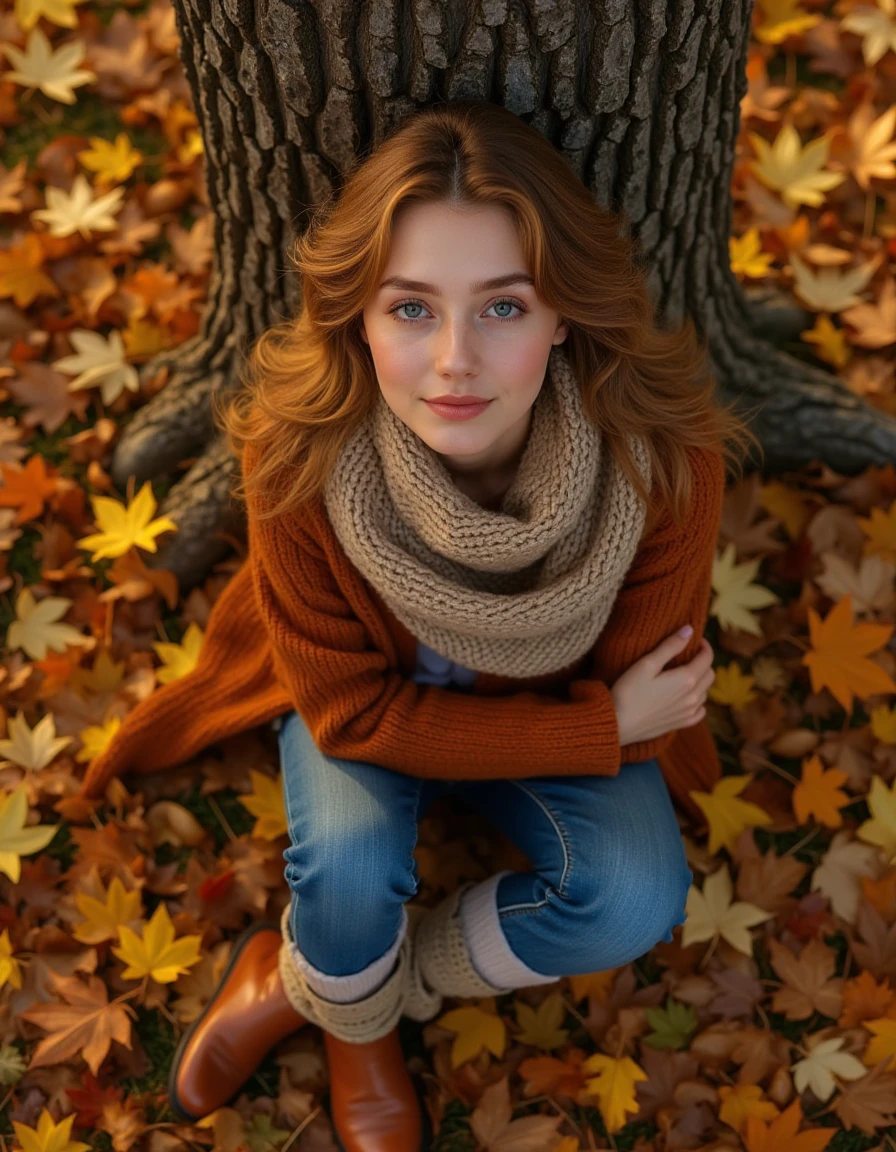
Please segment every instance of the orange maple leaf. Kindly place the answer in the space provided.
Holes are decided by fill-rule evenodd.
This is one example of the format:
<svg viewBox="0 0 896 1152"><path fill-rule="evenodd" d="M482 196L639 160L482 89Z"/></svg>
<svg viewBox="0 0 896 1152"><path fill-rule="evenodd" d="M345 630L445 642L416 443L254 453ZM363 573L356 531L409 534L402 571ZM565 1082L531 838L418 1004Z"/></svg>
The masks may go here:
<svg viewBox="0 0 896 1152"><path fill-rule="evenodd" d="M823 1152L839 1129L815 1128L798 1133L798 1127L803 1117L799 1098L795 1098L789 1107L768 1124L753 1115L748 1115L746 1121L746 1132L744 1141L748 1152L775 1152L786 1147L789 1152Z"/></svg>
<svg viewBox="0 0 896 1152"><path fill-rule="evenodd" d="M805 823L812 817L825 826L831 828L838 828L844 823L840 810L851 802L851 797L838 786L848 781L848 774L834 767L826 771L822 762L817 755L813 755L803 764L801 780L795 785L791 798L794 812L800 823Z"/></svg>
<svg viewBox="0 0 896 1152"><path fill-rule="evenodd" d="M816 692L826 686L848 713L852 711L853 697L896 691L896 683L880 665L866 658L868 653L881 647L887 642L893 631L893 625L865 623L853 624L851 595L847 594L834 605L824 620L809 606L808 611L811 651L802 656L802 662L809 667L812 689Z"/></svg>
<svg viewBox="0 0 896 1152"><path fill-rule="evenodd" d="M43 510L45 500L56 492L55 477L59 474L52 467L48 473L45 460L39 455L35 454L29 458L24 467L0 463L0 472L2 472L3 486L0 490L0 506L18 508L15 524L21 524L40 515Z"/></svg>

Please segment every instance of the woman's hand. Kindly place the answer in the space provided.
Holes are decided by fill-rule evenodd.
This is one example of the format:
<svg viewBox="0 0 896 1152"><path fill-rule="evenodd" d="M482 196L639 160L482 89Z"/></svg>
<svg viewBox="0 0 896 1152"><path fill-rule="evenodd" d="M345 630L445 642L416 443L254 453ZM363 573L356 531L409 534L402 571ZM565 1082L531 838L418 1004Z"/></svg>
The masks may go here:
<svg viewBox="0 0 896 1152"><path fill-rule="evenodd" d="M713 650L704 637L701 641L701 647L690 663L665 671L662 667L687 644L689 639L674 633L627 669L612 685L611 693L617 714L620 746L654 738L665 733L695 724L704 716L706 694L714 679L712 663Z"/></svg>

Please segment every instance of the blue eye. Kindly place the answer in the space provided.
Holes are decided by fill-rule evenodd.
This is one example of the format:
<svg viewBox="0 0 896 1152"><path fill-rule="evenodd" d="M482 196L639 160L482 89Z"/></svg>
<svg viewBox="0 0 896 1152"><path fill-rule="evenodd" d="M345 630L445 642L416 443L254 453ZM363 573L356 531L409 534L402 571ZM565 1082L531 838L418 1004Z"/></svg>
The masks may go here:
<svg viewBox="0 0 896 1152"><path fill-rule="evenodd" d="M405 300L394 305L388 310L395 320L399 322L409 324L418 323L421 318L417 317L410 318L397 315L400 309L413 306L426 307L420 300ZM496 307L502 305L509 305L519 310L519 316L499 316L493 317L503 322L511 322L521 318L527 311L526 307L521 303L515 300L507 298L503 298L492 303L489 307Z"/></svg>

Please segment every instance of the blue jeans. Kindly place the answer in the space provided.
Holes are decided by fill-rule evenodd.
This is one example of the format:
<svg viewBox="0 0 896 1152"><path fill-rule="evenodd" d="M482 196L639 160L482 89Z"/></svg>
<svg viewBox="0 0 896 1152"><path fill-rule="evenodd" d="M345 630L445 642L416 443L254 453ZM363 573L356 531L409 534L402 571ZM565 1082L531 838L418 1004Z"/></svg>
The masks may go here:
<svg viewBox="0 0 896 1152"><path fill-rule="evenodd" d="M656 759L623 763L617 776L538 777L521 780L423 780L373 764L329 757L319 751L298 712L285 713L278 738L291 847L284 851L286 879L293 894L290 915L291 934L303 954L319 971L336 976L360 972L390 949L400 930L403 904L413 898L419 885L415 851L418 819L440 794L453 793L496 825L534 864L533 870L505 875L496 889L499 923L512 952L535 972L565 976L606 970L640 957L659 941L672 941L672 929L685 921L684 907L693 875L687 863L673 805Z"/></svg>

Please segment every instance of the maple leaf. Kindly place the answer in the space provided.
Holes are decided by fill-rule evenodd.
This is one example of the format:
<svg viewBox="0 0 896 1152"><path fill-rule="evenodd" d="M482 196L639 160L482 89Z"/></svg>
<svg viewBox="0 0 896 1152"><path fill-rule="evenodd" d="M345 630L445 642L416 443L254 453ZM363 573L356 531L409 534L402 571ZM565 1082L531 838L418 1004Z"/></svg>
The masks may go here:
<svg viewBox="0 0 896 1152"><path fill-rule="evenodd" d="M543 999L536 1009L518 1000L515 1006L517 1021L522 1029L515 1038L519 1042L548 1050L564 1044L568 1040L569 1030L562 1028L566 1013L562 993L553 991Z"/></svg>
<svg viewBox="0 0 896 1152"><path fill-rule="evenodd" d="M834 951L817 938L810 939L797 959L791 950L770 936L768 943L772 966L785 983L774 994L772 1004L775 1011L783 1012L788 1020L806 1019L816 1011L833 1018L839 1017L842 1007L842 978L831 979L836 969L836 957Z"/></svg>
<svg viewBox="0 0 896 1152"><path fill-rule="evenodd" d="M744 828L772 823L772 817L756 804L736 799L739 794L753 778L753 774L739 776L727 775L717 780L711 793L693 791L689 794L704 813L709 827L708 851L711 856L716 854L722 846L732 853L737 839Z"/></svg>
<svg viewBox="0 0 896 1152"><path fill-rule="evenodd" d="M848 1130L857 1125L866 1135L874 1135L877 1128L884 1128L896 1124L893 1105L896 1100L896 1075L884 1071L885 1061L881 1061L863 1077L843 1085L832 1109Z"/></svg>
<svg viewBox="0 0 896 1152"><path fill-rule="evenodd" d="M51 236L63 238L78 232L86 239L90 239L92 231L114 231L119 227L112 214L120 208L124 190L120 187L94 198L94 190L81 172L76 177L69 192L54 186L47 186L45 192L48 208L32 210L31 218L48 223Z"/></svg>
<svg viewBox="0 0 896 1152"><path fill-rule="evenodd" d="M737 274L752 277L763 277L769 274L771 265L774 259L773 254L763 251L758 227L750 227L741 238L729 237L729 260L731 271Z"/></svg>
<svg viewBox="0 0 896 1152"><path fill-rule="evenodd" d="M727 705L735 709L742 709L757 697L753 689L755 682L754 677L744 673L736 662L732 661L729 665L715 667L715 679L708 689L707 696L715 702Z"/></svg>
<svg viewBox="0 0 896 1152"><path fill-rule="evenodd" d="M885 644L893 633L893 626L864 623L853 625L851 596L847 595L834 604L824 622L811 606L808 613L811 650L802 656L802 662L809 667L812 690L816 692L826 686L847 712L852 712L853 694L860 696L896 691L896 683L880 665L864 657Z"/></svg>
<svg viewBox="0 0 896 1152"><path fill-rule="evenodd" d="M196 667L203 643L204 633L197 623L193 620L185 633L182 644L166 642L154 642L152 646L164 664L156 673L157 680L161 683L169 683L189 673Z"/></svg>
<svg viewBox="0 0 896 1152"><path fill-rule="evenodd" d="M143 913L141 892L138 888L128 891L117 875L112 878L108 890L102 890L102 899L98 899L83 891L76 892L74 896L75 905L86 919L74 927L71 934L82 943L93 944L117 938L119 926L141 921Z"/></svg>
<svg viewBox="0 0 896 1152"><path fill-rule="evenodd" d="M748 956L753 956L752 941L748 929L757 924L773 918L773 914L747 902L731 902L733 890L728 865L724 864L716 871L705 878L702 892L692 885L688 893L686 905L686 919L682 929L681 946L686 949L690 944L713 939L719 934L733 947Z"/></svg>
<svg viewBox="0 0 896 1152"><path fill-rule="evenodd" d="M36 1129L14 1120L12 1121L17 1141L23 1152L90 1152L91 1146L82 1142L72 1140L70 1134L76 1114L71 1113L56 1124L52 1119L50 1112L44 1107L41 1112Z"/></svg>
<svg viewBox="0 0 896 1152"><path fill-rule="evenodd" d="M121 719L114 715L102 725L91 725L81 730L77 735L83 745L75 754L76 762L89 762L108 748L121 726Z"/></svg>
<svg viewBox="0 0 896 1152"><path fill-rule="evenodd" d="M891 18L894 10L892 0L881 0L879 7L859 5L849 11L841 21L841 28L854 32L863 37L862 46L863 56L867 66L872 68L889 49L896 51L896 25Z"/></svg>
<svg viewBox="0 0 896 1152"><path fill-rule="evenodd" d="M866 287L880 262L876 257L859 267L843 272L830 268L823 268L815 275L794 252L790 252L789 261L794 278L793 292L810 307L817 311L836 312L863 303L857 293Z"/></svg>
<svg viewBox="0 0 896 1152"><path fill-rule="evenodd" d="M854 1080L867 1075L867 1070L857 1058L849 1053L839 1051L846 1039L840 1035L817 1043L810 1049L807 1057L794 1064L791 1069L795 1087L799 1093L803 1093L808 1086L819 1101L826 1102L837 1088L834 1075L844 1080ZM812 1039L807 1037L807 1044Z"/></svg>
<svg viewBox="0 0 896 1152"><path fill-rule="evenodd" d="M635 1099L634 1086L636 1082L647 1080L647 1074L629 1057L616 1058L600 1053L594 1053L583 1062L583 1069L599 1074L587 1080L585 1090L598 1098L600 1111L608 1132L615 1132L626 1123L626 1112L637 1113L640 1109Z"/></svg>
<svg viewBox="0 0 896 1152"><path fill-rule="evenodd" d="M45 767L66 747L73 741L71 737L55 737L55 721L52 713L47 713L35 726L33 730L29 728L23 712L19 710L15 718L9 720L8 727L13 739L0 739L0 753L8 756L11 762L30 770L39 770Z"/></svg>
<svg viewBox="0 0 896 1152"><path fill-rule="evenodd" d="M435 1022L438 1026L454 1033L456 1037L453 1043L451 1053L451 1066L455 1069L465 1062L474 1059L484 1047L499 1059L503 1057L506 1044L506 1027L502 1018L493 1012L486 1011L477 1005L455 1009L438 1018Z"/></svg>
<svg viewBox="0 0 896 1152"><path fill-rule="evenodd" d="M828 828L838 828L842 826L843 820L840 810L851 802L851 797L838 786L848 781L848 774L836 768L826 770L818 755L811 757L803 763L800 781L794 787L791 798L794 812L800 823L806 823L811 816Z"/></svg>
<svg viewBox="0 0 896 1152"><path fill-rule="evenodd" d="M852 354L846 339L845 331L834 326L829 316L824 313L817 315L813 327L800 333L800 339L816 347L815 356L838 369L843 368L849 361Z"/></svg>
<svg viewBox="0 0 896 1152"><path fill-rule="evenodd" d="M86 2L86 0L15 0L15 18L24 31L30 31L38 22L42 16L51 22L62 27L73 28L77 27L77 17L74 9L77 4Z"/></svg>
<svg viewBox="0 0 896 1152"><path fill-rule="evenodd" d="M771 145L755 132L746 133L759 157L758 161L749 161L749 167L766 186L781 193L782 200L789 206L795 208L802 204L818 207L824 202L823 192L838 186L846 177L841 173L820 171L828 158L830 139L826 134L803 147L797 129L789 123L784 125Z"/></svg>
<svg viewBox="0 0 896 1152"><path fill-rule="evenodd" d="M66 1002L38 1004L22 1013L22 1017L51 1033L39 1043L32 1056L30 1068L67 1062L75 1056L81 1055L92 1072L96 1076L113 1040L131 1048L131 1009L125 1004L109 1004L107 987L102 979L88 974L85 983L76 976L61 977L54 974L52 978L56 989Z"/></svg>
<svg viewBox="0 0 896 1152"><path fill-rule="evenodd" d="M874 775L867 797L867 802L871 817L857 828L855 833L856 837L866 842L880 846L884 851L888 864L896 863L896 779L889 791L880 776Z"/></svg>
<svg viewBox="0 0 896 1152"><path fill-rule="evenodd" d="M138 493L127 507L112 498L97 496L90 496L96 522L104 531L76 540L77 547L96 549L91 558L95 561L103 558L121 556L133 546L140 547L151 552L157 552L155 537L165 531L178 531L177 525L167 516L151 520L157 506L150 482L146 481Z"/></svg>
<svg viewBox="0 0 896 1152"><path fill-rule="evenodd" d="M124 979L139 979L147 975L159 983L171 983L201 959L199 948L202 939L201 935L188 935L175 941L175 931L164 902L160 902L141 936L125 925L119 926L120 947L112 947L111 952L128 965L122 973Z"/></svg>
<svg viewBox="0 0 896 1152"><path fill-rule="evenodd" d="M113 143L99 137L89 137L91 149L77 153L77 157L86 168L97 173L103 183L125 182L146 157L139 150L133 147L126 133L119 133Z"/></svg>
<svg viewBox="0 0 896 1152"><path fill-rule="evenodd" d="M761 559L756 559L735 565L736 549L732 540L726 547L721 556L713 558L711 584L717 594L709 607L709 614L715 616L723 628L737 627L754 635L762 635L760 625L747 609L761 607L780 602L778 597L766 587L750 584L759 569Z"/></svg>
<svg viewBox="0 0 896 1152"><path fill-rule="evenodd" d="M801 1103L797 1097L786 1110L782 1112L768 1125L755 1116L748 1116L746 1122L746 1133L744 1142L748 1152L779 1152L783 1148L787 1148L789 1152L823 1152L838 1130L832 1129L815 1128L796 1134L802 1117Z"/></svg>
<svg viewBox="0 0 896 1152"><path fill-rule="evenodd" d="M790 36L797 35L821 23L821 16L805 12L799 8L799 0L758 0L757 6L767 18L754 26L753 30L758 40L770 44L779 44Z"/></svg>
<svg viewBox="0 0 896 1152"><path fill-rule="evenodd" d="M60 295L59 287L41 270L46 256L38 235L29 231L22 239L0 253L0 297L6 298L11 297L20 308L27 308L41 295L56 297Z"/></svg>
<svg viewBox="0 0 896 1152"><path fill-rule="evenodd" d="M66 598L48 596L36 603L29 588L24 587L16 601L16 620L11 623L7 631L7 645L10 650L23 649L31 659L44 660L48 650L64 652L67 645L90 645L91 638L83 635L70 625L53 623L67 611L73 601Z"/></svg>
<svg viewBox="0 0 896 1152"><path fill-rule="evenodd" d="M873 105L866 100L853 112L848 123L848 134L853 143L856 155L852 167L857 182L865 191L869 189L871 178L889 179L896 175L896 167L892 162L896 155L896 142L891 141L896 121L896 106L892 106L876 119Z"/></svg>
<svg viewBox="0 0 896 1152"><path fill-rule="evenodd" d="M469 1119L470 1127L480 1147L487 1152L544 1152L548 1148L553 1148L557 1135L557 1129L562 1120L562 1116L532 1115L513 1120L509 1091L508 1077L504 1076L501 1080L485 1088Z"/></svg>
<svg viewBox="0 0 896 1152"><path fill-rule="evenodd" d="M884 282L879 299L873 304L863 303L842 312L842 319L859 330L851 338L853 343L864 347L881 348L896 343L896 288L891 277Z"/></svg>
<svg viewBox="0 0 896 1152"><path fill-rule="evenodd" d="M20 963L13 957L13 947L9 935L9 929L5 927L0 935L0 989L8 982L13 988L20 989L22 985L22 972Z"/></svg>
<svg viewBox="0 0 896 1152"><path fill-rule="evenodd" d="M267 840L274 840L288 832L288 824L281 776L274 778L254 769L249 769L253 791L248 795L242 795L238 797L239 802L252 814L258 817L250 835Z"/></svg>
<svg viewBox="0 0 896 1152"><path fill-rule="evenodd" d="M34 27L30 32L24 53L11 44L0 44L0 51L4 52L15 68L4 73L4 79L15 82L27 88L40 90L51 99L68 104L75 104L76 98L72 89L98 79L93 71L77 69L84 57L87 45L81 40L70 41L53 53L49 40L39 27Z"/></svg>
<svg viewBox="0 0 896 1152"><path fill-rule="evenodd" d="M110 405L127 389L135 393L139 391L139 377L136 369L125 361L125 350L120 332L113 330L106 338L98 333L82 329L76 329L67 334L78 352L54 361L50 367L67 374L76 373L75 379L68 384L69 392L100 384L103 403Z"/></svg>
<svg viewBox="0 0 896 1152"><path fill-rule="evenodd" d="M859 843L849 834L839 831L833 838L827 850L812 875L811 890L822 892L829 900L835 914L849 924L855 924L861 898L861 880L862 876L875 876L881 867L880 853L876 850Z"/></svg>
<svg viewBox="0 0 896 1152"><path fill-rule="evenodd" d="M719 1087L719 1094L722 1104L719 1109L719 1119L736 1131L739 1135L743 1135L747 1117L751 1115L762 1120L772 1120L779 1114L779 1110L773 1102L765 1098L764 1091L760 1086L747 1083L738 1083L733 1086L723 1085Z"/></svg>
<svg viewBox="0 0 896 1152"><path fill-rule="evenodd" d="M893 501L886 512L881 508L872 508L870 517L857 517L856 521L868 537L870 546L866 548L866 555L878 555L896 564L896 501ZM890 742L896 742L895 736Z"/></svg>
<svg viewBox="0 0 896 1152"><path fill-rule="evenodd" d="M57 473L54 468L47 472L46 461L38 453L29 458L24 466L15 466L0 464L3 480L3 486L0 490L0 507L16 507L18 511L14 522L19 525L42 514L45 499L54 495L57 489Z"/></svg>
<svg viewBox="0 0 896 1152"><path fill-rule="evenodd" d="M643 1038L643 1043L655 1049L686 1048L697 1026L696 1015L691 1007L668 996L665 1009L647 1006L643 1009L644 1017L654 1031Z"/></svg>
<svg viewBox="0 0 896 1152"><path fill-rule="evenodd" d="M52 841L59 825L26 825L28 813L28 802L25 788L22 784L12 792L0 791L0 872L4 873L15 883L19 882L21 875L21 856L41 851Z"/></svg>

